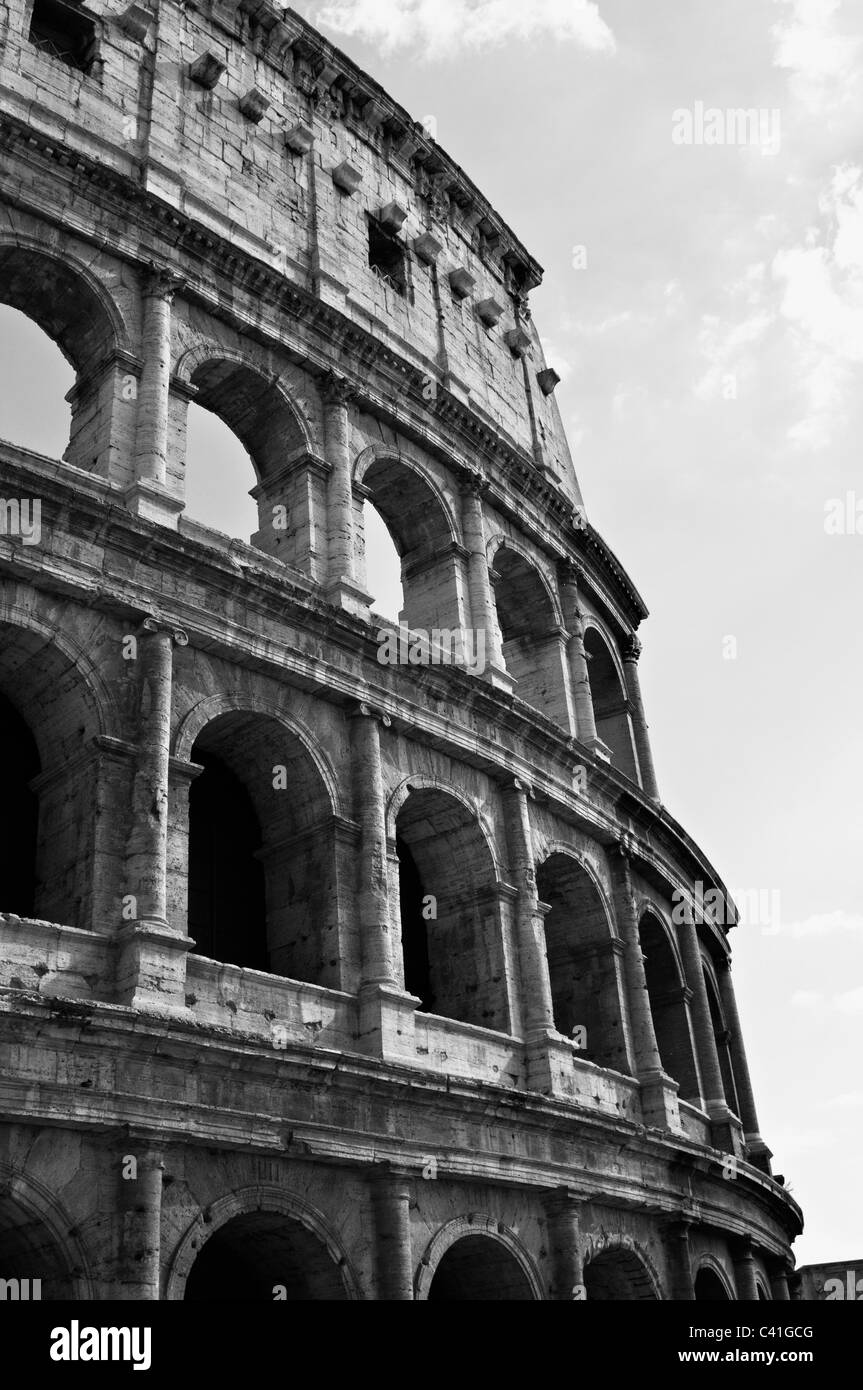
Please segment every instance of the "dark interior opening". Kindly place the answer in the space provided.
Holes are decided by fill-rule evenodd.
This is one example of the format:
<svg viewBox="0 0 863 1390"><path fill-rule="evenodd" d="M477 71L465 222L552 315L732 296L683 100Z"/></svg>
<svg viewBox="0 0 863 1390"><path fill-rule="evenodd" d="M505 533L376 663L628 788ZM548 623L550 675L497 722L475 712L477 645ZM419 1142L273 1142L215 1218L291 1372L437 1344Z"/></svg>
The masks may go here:
<svg viewBox="0 0 863 1390"><path fill-rule="evenodd" d="M205 769L191 785L189 812L189 894L188 933L195 941L195 952L216 960L253 969L268 970L264 868L256 854L262 843L260 826L250 796L240 780L216 755L194 749L191 757Z"/></svg>
<svg viewBox="0 0 863 1390"><path fill-rule="evenodd" d="M406 272L404 248L398 238L388 231L377 220L369 218L369 266L378 277L402 296L406 293Z"/></svg>
<svg viewBox="0 0 863 1390"><path fill-rule="evenodd" d="M94 21L77 7L62 0L34 0L29 38L31 43L58 60L85 73L90 70L95 56L96 32Z"/></svg>
<svg viewBox="0 0 863 1390"><path fill-rule="evenodd" d="M40 771L40 762L35 742L26 723L5 696L0 695L0 755L4 769L4 794L0 803L0 911L12 913L25 917L33 916L35 907L38 804L36 795L28 784Z"/></svg>
<svg viewBox="0 0 863 1390"><path fill-rule="evenodd" d="M434 995L431 982L428 942L428 925L423 916L424 891L419 871L409 847L401 837L397 836L396 843L399 867L400 917L401 922L405 983L406 990L421 999L420 1011L434 1012Z"/></svg>

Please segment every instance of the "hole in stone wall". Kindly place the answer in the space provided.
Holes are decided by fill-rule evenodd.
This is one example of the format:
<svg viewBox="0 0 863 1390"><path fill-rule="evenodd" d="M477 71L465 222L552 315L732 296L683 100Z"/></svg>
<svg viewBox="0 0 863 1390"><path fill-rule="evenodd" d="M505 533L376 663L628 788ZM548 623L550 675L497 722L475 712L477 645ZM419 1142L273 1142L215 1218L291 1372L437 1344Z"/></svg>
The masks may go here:
<svg viewBox="0 0 863 1390"><path fill-rule="evenodd" d="M63 398L75 383L75 371L50 337L25 313L6 305L0 305L0 374L4 387L0 396L0 438L20 447L58 460L62 459L69 443L72 417L70 404Z"/></svg>
<svg viewBox="0 0 863 1390"><path fill-rule="evenodd" d="M384 521L377 509L369 502L364 502L363 509L367 589L373 600L372 606L375 612L397 624L404 606L404 594L401 579L401 561L396 546Z"/></svg>
<svg viewBox="0 0 863 1390"><path fill-rule="evenodd" d="M534 1297L529 1281L516 1259L501 1243L486 1236L467 1236L455 1242L445 1253L438 1265L429 1288L428 1301L529 1301Z"/></svg>
<svg viewBox="0 0 863 1390"><path fill-rule="evenodd" d="M227 963L263 970L268 968L263 866L255 856L261 845L261 830L250 798L240 779L215 755L196 748L192 759L205 768L190 787L189 883L188 933L195 941L195 953Z"/></svg>
<svg viewBox="0 0 863 1390"><path fill-rule="evenodd" d="M94 21L77 6L66 3L62 0L34 0L29 37L31 43L52 57L87 74L95 57L96 43L96 31Z"/></svg>
<svg viewBox="0 0 863 1390"><path fill-rule="evenodd" d="M659 922L649 913L642 918L639 928L639 936L645 959L645 974L651 1013L663 1070L679 1083L681 1098L690 1099L699 1096L698 1079L687 1010L683 992L683 981L667 936Z"/></svg>
<svg viewBox="0 0 863 1390"><path fill-rule="evenodd" d="M14 913L26 917L34 915L35 901L38 808L36 795L28 784L40 772L40 762L36 746L28 726L5 696L0 695L0 757L4 771L4 792L0 806L0 911Z"/></svg>
<svg viewBox="0 0 863 1390"><path fill-rule="evenodd" d="M236 434L213 412L193 403L189 407L186 444L186 514L192 519L232 537L247 541L258 528L258 510L248 491L255 482L255 471L249 454Z"/></svg>
<svg viewBox="0 0 863 1390"><path fill-rule="evenodd" d="M369 265L373 272L382 282L402 296L406 294L406 271L404 247L397 237L390 233L376 219L369 217L369 250L368 255Z"/></svg>

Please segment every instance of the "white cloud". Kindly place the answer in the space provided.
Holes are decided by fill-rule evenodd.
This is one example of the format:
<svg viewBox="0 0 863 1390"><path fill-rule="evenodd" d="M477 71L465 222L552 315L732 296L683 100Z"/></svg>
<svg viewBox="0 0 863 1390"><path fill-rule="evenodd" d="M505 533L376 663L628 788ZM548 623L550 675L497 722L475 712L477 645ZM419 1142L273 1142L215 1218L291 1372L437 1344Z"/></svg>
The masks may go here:
<svg viewBox="0 0 863 1390"><path fill-rule="evenodd" d="M557 42L571 41L590 52L611 53L615 48L614 36L592 0L460 0L332 0L320 9L316 22L341 34L359 38L378 46L386 54L414 47L430 60L450 56L462 49L484 49L512 41L523 42L548 36Z"/></svg>
<svg viewBox="0 0 863 1390"><path fill-rule="evenodd" d="M860 75L858 65L860 38L843 34L838 27L842 14L841 0L774 0L784 9L784 17L771 30L776 45L773 65L788 71L792 94L811 112L822 114L846 105L860 91Z"/></svg>
<svg viewBox="0 0 863 1390"><path fill-rule="evenodd" d="M835 1006L839 1012L855 1014L863 1013L863 987L859 987L835 996L834 1001Z"/></svg>
<svg viewBox="0 0 863 1390"><path fill-rule="evenodd" d="M843 403L848 395L852 372L863 365L863 169L847 164L834 168L829 186L819 200L821 228L810 228L798 246L779 250L773 260L772 275L781 292L780 312L796 331L797 370L805 413L789 427L788 437L795 444L818 448L825 447L844 418Z"/></svg>
<svg viewBox="0 0 863 1390"><path fill-rule="evenodd" d="M841 931L848 931L863 933L863 915L850 913L840 909L829 913L814 914L806 919L791 923L782 923L780 929L781 933L797 937L822 936Z"/></svg>
<svg viewBox="0 0 863 1390"><path fill-rule="evenodd" d="M818 1007L823 1001L823 996L820 992L808 990L797 990L791 997L791 1006L808 1009L813 1009Z"/></svg>

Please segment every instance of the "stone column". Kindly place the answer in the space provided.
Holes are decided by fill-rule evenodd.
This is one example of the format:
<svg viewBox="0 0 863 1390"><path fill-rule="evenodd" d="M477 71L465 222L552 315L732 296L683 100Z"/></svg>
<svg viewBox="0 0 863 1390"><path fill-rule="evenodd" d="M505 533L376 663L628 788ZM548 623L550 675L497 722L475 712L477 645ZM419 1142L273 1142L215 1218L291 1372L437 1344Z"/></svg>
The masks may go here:
<svg viewBox="0 0 863 1390"><path fill-rule="evenodd" d="M484 632L486 660L485 677L496 687L512 691L515 683L506 671L501 644L495 604L489 575L482 501L488 487L480 477L472 477L462 484L462 521L464 544L468 554L468 579L471 619L475 630Z"/></svg>
<svg viewBox="0 0 863 1390"><path fill-rule="evenodd" d="M394 1172L387 1172L374 1177L372 1188L376 1239L375 1246L378 1299L384 1301L412 1301L414 1297L411 1238L409 1213L410 1195L410 1182L407 1176Z"/></svg>
<svg viewBox="0 0 863 1390"><path fill-rule="evenodd" d="M773 1301L790 1301L789 1280L790 1268L786 1261L776 1259L768 1261L768 1271Z"/></svg>
<svg viewBox="0 0 863 1390"><path fill-rule="evenodd" d="M659 796L640 687L638 671L638 661L642 648L640 641L633 635L623 643L623 657L625 684L630 705L634 736L643 790L649 797L658 802Z"/></svg>
<svg viewBox="0 0 863 1390"><path fill-rule="evenodd" d="M663 1073L648 992L631 876L629 847L622 842L609 853L617 925L625 949L624 962L627 998L636 1073L640 1083L643 1115L646 1123L665 1128L680 1129L676 1084Z"/></svg>
<svg viewBox="0 0 863 1390"><path fill-rule="evenodd" d="M695 1295L690 1244L690 1232L692 1223L689 1219L683 1218L669 1222L665 1230L665 1239L668 1250L671 1270L672 1300L677 1301L695 1301Z"/></svg>
<svg viewBox="0 0 863 1390"><path fill-rule="evenodd" d="M731 974L731 960L726 957L718 967L717 974L720 996L729 1033L729 1041L732 1063L741 1113L739 1117L743 1125L747 1154L755 1166L770 1175L771 1170L770 1163L771 1153L760 1134L754 1097Z"/></svg>
<svg viewBox="0 0 863 1390"><path fill-rule="evenodd" d="M514 778L504 791L504 803L509 860L514 884L517 890L516 909L516 928L525 1032L528 1036L554 1029L552 999L544 935L544 913L538 901L526 786Z"/></svg>
<svg viewBox="0 0 863 1390"><path fill-rule="evenodd" d="M366 615L371 601L357 583L356 540L354 532L354 498L350 449L350 422L348 405L355 395L354 387L344 378L331 372L323 380L320 392L323 404L325 451L329 471L327 485L327 593L333 602L358 615Z"/></svg>
<svg viewBox="0 0 863 1390"><path fill-rule="evenodd" d="M126 494L127 503L136 514L176 527L178 516L184 505L182 499L172 496L166 487L167 471L169 401L171 365L171 308L174 296L182 284L181 279L170 271L152 265L145 281L142 298L142 367L138 392L135 445L135 481Z"/></svg>
<svg viewBox="0 0 863 1390"><path fill-rule="evenodd" d="M756 1278L756 1269L751 1240L747 1237L740 1240L732 1242L731 1250L734 1267L737 1296L738 1301L757 1301L759 1296Z"/></svg>
<svg viewBox="0 0 863 1390"><path fill-rule="evenodd" d="M161 1209L163 1164L161 1154L151 1148L138 1146L130 1139L124 1152L118 1155L120 1166L120 1211L122 1219L116 1293L117 1300L158 1301L160 1297Z"/></svg>
<svg viewBox="0 0 863 1390"><path fill-rule="evenodd" d="M579 571L572 564L563 564L559 573L559 587L564 623L569 634L568 655L571 688L576 728L576 737L596 755L606 761L610 761L610 749L598 738L588 668L588 660L584 642L584 623L579 603L578 588Z"/></svg>
<svg viewBox="0 0 863 1390"><path fill-rule="evenodd" d="M581 1301L585 1298L583 1261L580 1248L579 1213L584 1199L565 1187L545 1196L543 1203L546 1214L550 1249L553 1265L552 1297L557 1300L568 1301Z"/></svg>
<svg viewBox="0 0 863 1390"><path fill-rule="evenodd" d="M352 768L356 820L360 827L356 908L360 938L359 1040L362 1048L376 1056L413 1060L413 1014L420 1001L399 987L395 966L394 918L389 901L389 868L380 744L380 727L390 728L390 717L361 703L351 718Z"/></svg>
<svg viewBox="0 0 863 1390"><path fill-rule="evenodd" d="M678 923L678 935L686 982L692 992L691 1011L695 1034L697 1053L707 1112L714 1126L717 1146L735 1153L740 1146L733 1142L731 1115L726 1100L717 1046L710 1009L693 909L689 903L684 905L683 920Z"/></svg>
<svg viewBox="0 0 863 1390"><path fill-rule="evenodd" d="M185 952L192 943L181 930L169 926L167 915L167 835L172 693L173 646L185 646L189 639L183 630L154 618L146 618L138 638L138 730L136 764L132 792L132 825L127 848L126 867L128 893L123 906L124 925L119 932L118 984L122 1001L140 1007L184 1011Z"/></svg>

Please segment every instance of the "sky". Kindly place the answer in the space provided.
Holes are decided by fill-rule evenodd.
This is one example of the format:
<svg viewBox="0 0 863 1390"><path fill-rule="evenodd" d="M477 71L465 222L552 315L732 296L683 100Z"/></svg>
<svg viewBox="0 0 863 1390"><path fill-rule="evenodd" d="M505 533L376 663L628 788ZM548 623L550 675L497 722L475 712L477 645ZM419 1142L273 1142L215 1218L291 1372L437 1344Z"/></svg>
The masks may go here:
<svg viewBox="0 0 863 1390"><path fill-rule="evenodd" d="M546 269L531 304L549 359L563 377L557 393L588 513L647 600L641 678L662 799L745 903L761 902L733 932L733 971L763 1134L807 1222L794 1250L799 1263L863 1257L861 1026L863 1022L863 732L861 728L863 529L863 0L493 0L300 0L296 7L427 125ZM194 407L189 452L190 514L246 539L256 525L250 503L245 522L236 497L255 481L224 425ZM33 386L16 385L16 373L72 384L35 328L28 350L0 310L0 435L54 454L51 412L27 410ZM371 586L382 610L396 608L388 549L380 535L373 547L381 562ZM745 130L725 115L742 107L759 115Z"/></svg>

